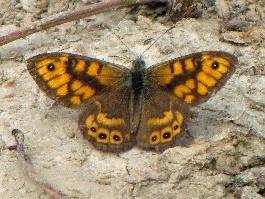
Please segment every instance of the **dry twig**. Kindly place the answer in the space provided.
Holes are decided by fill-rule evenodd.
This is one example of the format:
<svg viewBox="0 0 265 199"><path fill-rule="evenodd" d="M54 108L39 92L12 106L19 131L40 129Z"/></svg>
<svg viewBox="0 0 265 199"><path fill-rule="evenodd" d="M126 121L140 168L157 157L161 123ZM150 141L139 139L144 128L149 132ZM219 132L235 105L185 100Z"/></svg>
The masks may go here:
<svg viewBox="0 0 265 199"><path fill-rule="evenodd" d="M61 192L56 190L50 185L41 181L36 173L33 168L29 158L26 155L24 149L24 136L22 132L18 129L14 129L13 131L12 129L12 134L15 138L16 144L16 148L18 155L18 160L21 165L22 168L26 175L38 185L44 189L44 191L48 193L52 198L57 199L67 198L65 194L61 193Z"/></svg>
<svg viewBox="0 0 265 199"><path fill-rule="evenodd" d="M16 40L27 36L40 31L65 23L83 18L90 16L110 10L114 8L119 8L126 7L138 4L143 4L148 3L153 1L155 0L105 0L105 1L85 6L81 8L79 8L73 11L69 11L57 14L47 18L42 19L31 24L26 27L21 28L14 31L6 35L0 37L0 46L1 46Z"/></svg>

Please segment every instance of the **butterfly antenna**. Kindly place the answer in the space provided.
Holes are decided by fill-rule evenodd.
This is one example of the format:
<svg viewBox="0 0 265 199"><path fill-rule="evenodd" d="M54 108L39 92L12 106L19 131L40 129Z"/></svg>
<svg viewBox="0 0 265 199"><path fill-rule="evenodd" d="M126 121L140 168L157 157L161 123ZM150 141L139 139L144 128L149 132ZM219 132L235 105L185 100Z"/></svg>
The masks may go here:
<svg viewBox="0 0 265 199"><path fill-rule="evenodd" d="M116 35L116 32L111 29L108 25L104 24L102 24L103 27L108 29L111 33L115 35L118 40L126 47L129 52L135 56L136 59L138 56L138 55L129 48L126 44L126 43L123 42L123 41L117 33Z"/></svg>
<svg viewBox="0 0 265 199"><path fill-rule="evenodd" d="M175 28L175 24L174 26L172 26L165 31L160 35L158 37L154 42L141 53L139 57L142 57L144 53L150 49L158 40L168 32L174 28Z"/></svg>

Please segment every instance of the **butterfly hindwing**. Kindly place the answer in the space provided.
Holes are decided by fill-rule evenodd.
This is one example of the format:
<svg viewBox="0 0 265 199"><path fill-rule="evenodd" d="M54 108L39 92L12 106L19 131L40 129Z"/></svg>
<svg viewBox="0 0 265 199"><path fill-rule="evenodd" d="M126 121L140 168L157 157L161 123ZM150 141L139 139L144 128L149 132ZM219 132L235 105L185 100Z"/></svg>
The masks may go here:
<svg viewBox="0 0 265 199"><path fill-rule="evenodd" d="M144 98L142 108L142 113L139 126L137 137L137 143L141 148L152 149L157 151L161 151L167 148L174 146L176 138L184 132L184 123L187 119L185 116L186 106L180 106L180 104L168 94L154 87L150 87L144 90Z"/></svg>
<svg viewBox="0 0 265 199"><path fill-rule="evenodd" d="M131 131L131 121L132 115L130 109L131 105L131 94L130 89L124 85L121 86L117 86L113 91L103 95L96 97L92 104L88 104L86 108L81 115L79 121L79 126L85 138L87 138L94 146L96 148L103 151L112 152L119 152L127 150L131 148L135 143L136 134Z"/></svg>
<svg viewBox="0 0 265 199"><path fill-rule="evenodd" d="M104 92L109 90L113 85L123 81L123 78L128 71L124 68L95 59L73 54L65 53L48 53L44 54L41 54L31 58L28 61L28 70L40 88L42 90L50 97L56 100L66 106L70 107L79 105Z"/></svg>
<svg viewBox="0 0 265 199"><path fill-rule="evenodd" d="M235 69L234 67L237 62L236 57L228 53L219 51L210 51L208 52L202 52L191 54L186 56L171 60L167 62L151 67L148 71L148 73L153 82L158 85L159 88L178 98L180 101L184 102L189 105L193 106L199 104L208 100L215 92L219 90L222 86L233 73Z"/></svg>

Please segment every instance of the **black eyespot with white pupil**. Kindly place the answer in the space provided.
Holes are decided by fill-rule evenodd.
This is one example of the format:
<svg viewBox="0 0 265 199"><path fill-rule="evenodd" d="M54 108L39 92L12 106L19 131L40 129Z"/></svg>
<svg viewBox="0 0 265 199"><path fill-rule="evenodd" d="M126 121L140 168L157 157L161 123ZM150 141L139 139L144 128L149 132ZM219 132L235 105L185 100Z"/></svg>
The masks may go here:
<svg viewBox="0 0 265 199"><path fill-rule="evenodd" d="M114 135L113 138L115 141L120 141L120 136L116 135Z"/></svg>
<svg viewBox="0 0 265 199"><path fill-rule="evenodd" d="M157 139L157 136L155 135L154 137L153 135L151 139L154 143Z"/></svg>
<svg viewBox="0 0 265 199"><path fill-rule="evenodd" d="M170 132L166 132L163 134L163 138L166 139L170 138L171 137L171 133Z"/></svg>
<svg viewBox="0 0 265 199"><path fill-rule="evenodd" d="M178 125L174 125L173 129L176 130L180 127Z"/></svg>
<svg viewBox="0 0 265 199"><path fill-rule="evenodd" d="M99 133L98 137L103 140L107 138L107 135L104 133Z"/></svg>
<svg viewBox="0 0 265 199"><path fill-rule="evenodd" d="M47 65L48 72L49 71L54 71L55 69L55 68L54 64L51 64L51 63Z"/></svg>
<svg viewBox="0 0 265 199"><path fill-rule="evenodd" d="M218 70L219 64L218 62L217 62L213 62L212 65L212 69L216 70L217 68Z"/></svg>
<svg viewBox="0 0 265 199"><path fill-rule="evenodd" d="M96 132L96 128L95 127L91 127L90 129L92 132Z"/></svg>

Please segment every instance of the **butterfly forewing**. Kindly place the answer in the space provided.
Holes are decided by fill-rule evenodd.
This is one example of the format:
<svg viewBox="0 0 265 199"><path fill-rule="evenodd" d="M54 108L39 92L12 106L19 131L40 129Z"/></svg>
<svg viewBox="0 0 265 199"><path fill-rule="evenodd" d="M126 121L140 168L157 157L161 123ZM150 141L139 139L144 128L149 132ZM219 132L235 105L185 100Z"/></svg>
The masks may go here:
<svg viewBox="0 0 265 199"><path fill-rule="evenodd" d="M43 54L33 57L28 60L28 70L40 88L50 97L56 100L66 106L72 107L83 103L98 95L111 90L115 85L123 82L124 78L128 72L127 68L122 68L116 65L83 56L66 53L46 53L48 54Z"/></svg>
<svg viewBox="0 0 265 199"><path fill-rule="evenodd" d="M165 91L171 95L177 97L180 101L193 106L206 101L217 91L218 91L227 80L233 73L235 69L235 65L237 61L236 57L228 53L219 51L210 51L208 52L203 52L191 54L186 56L171 60L167 62L151 67L148 71L151 81L155 84L161 89Z"/></svg>

